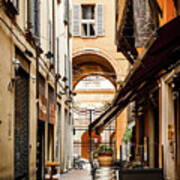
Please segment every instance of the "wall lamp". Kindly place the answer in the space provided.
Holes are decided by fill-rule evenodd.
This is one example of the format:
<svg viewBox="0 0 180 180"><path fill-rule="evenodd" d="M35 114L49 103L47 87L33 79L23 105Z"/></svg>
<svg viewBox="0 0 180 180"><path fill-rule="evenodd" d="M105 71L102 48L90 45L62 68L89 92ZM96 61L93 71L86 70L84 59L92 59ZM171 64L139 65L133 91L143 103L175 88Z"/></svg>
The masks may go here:
<svg viewBox="0 0 180 180"><path fill-rule="evenodd" d="M66 82L68 80L66 76L65 75L62 79L63 82Z"/></svg>
<svg viewBox="0 0 180 180"><path fill-rule="evenodd" d="M50 59L54 57L53 53L50 51L49 51L44 55L49 59Z"/></svg>
<svg viewBox="0 0 180 180"><path fill-rule="evenodd" d="M36 81L36 76L35 75L31 75L32 81L34 84Z"/></svg>
<svg viewBox="0 0 180 180"><path fill-rule="evenodd" d="M15 58L14 57L12 61L15 66L15 70L18 71L20 67L20 63L21 64L19 60L20 59Z"/></svg>
<svg viewBox="0 0 180 180"><path fill-rule="evenodd" d="M67 84L65 87L65 90L69 89L69 86Z"/></svg>

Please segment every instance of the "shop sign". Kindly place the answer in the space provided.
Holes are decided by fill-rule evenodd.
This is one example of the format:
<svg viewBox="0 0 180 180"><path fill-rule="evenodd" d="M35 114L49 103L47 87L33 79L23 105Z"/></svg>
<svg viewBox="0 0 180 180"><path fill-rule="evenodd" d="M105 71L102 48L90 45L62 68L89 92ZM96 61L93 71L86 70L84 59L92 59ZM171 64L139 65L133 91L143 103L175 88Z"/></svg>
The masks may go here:
<svg viewBox="0 0 180 180"><path fill-rule="evenodd" d="M168 139L171 140L173 139L174 135L174 129L172 124L169 124L168 127Z"/></svg>
<svg viewBox="0 0 180 180"><path fill-rule="evenodd" d="M50 103L49 108L49 123L54 124L55 122L55 107L54 103Z"/></svg>
<svg viewBox="0 0 180 180"><path fill-rule="evenodd" d="M46 121L47 117L47 100L43 95L39 95L39 120Z"/></svg>

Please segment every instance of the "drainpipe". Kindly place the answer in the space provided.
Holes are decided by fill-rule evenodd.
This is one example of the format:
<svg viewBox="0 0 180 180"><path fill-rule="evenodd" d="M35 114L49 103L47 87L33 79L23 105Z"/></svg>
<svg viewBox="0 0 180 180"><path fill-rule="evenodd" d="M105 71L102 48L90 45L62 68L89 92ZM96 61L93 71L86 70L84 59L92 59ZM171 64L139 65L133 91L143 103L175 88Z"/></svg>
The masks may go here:
<svg viewBox="0 0 180 180"><path fill-rule="evenodd" d="M39 54L37 45L35 45L36 51L36 99L39 99ZM38 103L40 101L37 101L37 105Z"/></svg>
<svg viewBox="0 0 180 180"><path fill-rule="evenodd" d="M52 3L52 22L53 36L53 52L54 56L53 57L54 71L55 73L55 54L56 52L55 53L56 47L55 49L56 39L56 23L55 25L56 21L56 17L55 12L56 14L55 9L55 0L53 0Z"/></svg>
<svg viewBox="0 0 180 180"><path fill-rule="evenodd" d="M52 21L53 37L53 56L54 72L53 71L55 79L54 83L55 87L54 93L55 113L57 109L56 107L57 105L57 83L58 79L56 77L56 71L55 67L56 69L56 64L55 60L56 56L56 47L55 49L56 45L55 47L56 41L56 26L55 22L56 24L55 4L55 0L53 0L52 3ZM53 147L53 156L52 158L53 162L55 158L55 154L54 151L55 147ZM53 144L55 145L55 141ZM54 137L53 139L55 139Z"/></svg>

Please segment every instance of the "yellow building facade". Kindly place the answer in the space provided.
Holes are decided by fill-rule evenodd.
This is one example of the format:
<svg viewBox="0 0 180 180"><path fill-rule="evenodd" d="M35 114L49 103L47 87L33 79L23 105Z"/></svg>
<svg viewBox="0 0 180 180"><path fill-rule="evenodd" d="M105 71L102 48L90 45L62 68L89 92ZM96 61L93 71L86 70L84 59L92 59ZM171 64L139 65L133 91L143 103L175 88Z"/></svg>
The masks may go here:
<svg viewBox="0 0 180 180"><path fill-rule="evenodd" d="M72 150L70 143L64 145L64 134L69 137L66 142L71 142L72 127L71 105L72 92L71 83L72 74L71 67L71 41L70 16L67 15L71 10L71 5L70 1L18 1L6 1L0 1L0 54L1 58L0 65L0 156L1 161L0 168L0 179L14 179L21 178L28 179L45 178L45 170L47 162L57 161L61 168L58 172L68 169L72 166L71 150ZM70 149L66 155L64 149Z"/></svg>
<svg viewBox="0 0 180 180"><path fill-rule="evenodd" d="M73 85L74 89L78 83L84 78L88 76L102 76L106 78L114 85L115 90L112 94L114 96L118 88L122 85L125 78L129 69L129 63L121 52L118 52L116 44L116 9L117 5L115 0L93 0L89 1L77 0L73 0L73 11L72 15L73 33L72 43L73 69ZM121 118L125 118L121 122L125 123L124 128L126 128L127 116L125 115ZM98 94L97 92L95 101L98 103ZM102 95L106 96L105 92L99 91ZM91 91L88 92L88 88L86 94L89 93L91 96ZM116 130L119 131L119 126L118 126ZM110 138L111 134L106 136ZM87 102L90 104L92 102ZM84 102L82 99L82 103Z"/></svg>

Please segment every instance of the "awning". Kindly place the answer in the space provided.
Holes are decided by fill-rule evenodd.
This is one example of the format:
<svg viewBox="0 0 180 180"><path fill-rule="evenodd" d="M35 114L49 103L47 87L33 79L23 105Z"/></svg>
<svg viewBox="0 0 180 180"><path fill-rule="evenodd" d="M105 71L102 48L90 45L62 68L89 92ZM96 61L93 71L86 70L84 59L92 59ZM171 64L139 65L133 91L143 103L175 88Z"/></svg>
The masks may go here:
<svg viewBox="0 0 180 180"><path fill-rule="evenodd" d="M113 103L109 109L105 112L91 124L89 126L90 130L94 129L98 129L103 127L110 123L113 118L120 113L121 113L126 106L137 97L142 90L147 87L147 85L158 79L163 75L171 71L175 67L180 64L180 30L179 32L180 26L180 16L179 16L173 20L157 30L156 32L149 42L147 48L143 51L143 55L137 58L136 62L133 68L129 73L125 81L124 85L119 91Z"/></svg>

